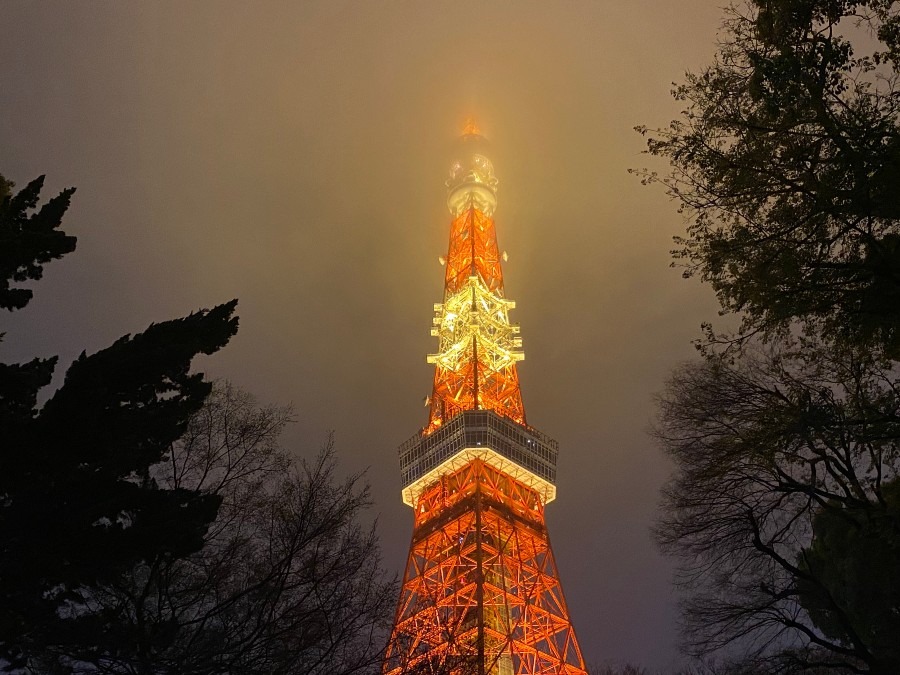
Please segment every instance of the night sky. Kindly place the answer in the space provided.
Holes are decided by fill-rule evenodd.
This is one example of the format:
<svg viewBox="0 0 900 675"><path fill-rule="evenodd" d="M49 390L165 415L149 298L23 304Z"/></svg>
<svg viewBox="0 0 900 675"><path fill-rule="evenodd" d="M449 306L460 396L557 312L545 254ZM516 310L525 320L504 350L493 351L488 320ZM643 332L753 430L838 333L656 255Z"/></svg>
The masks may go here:
<svg viewBox="0 0 900 675"><path fill-rule="evenodd" d="M293 403L298 416L283 441L302 455L314 454L333 429L343 471L368 468L387 566L402 569L412 528L412 512L401 503L396 447L425 423L432 373L424 358L437 344L429 335L433 303L440 302L449 224L444 185L453 141L472 114L489 140L500 187L496 219L508 297L518 302L510 318L521 325L526 360L518 366L529 423L560 441L558 499L546 511L550 533L575 627L588 663L635 663L664 670L678 659L672 565L656 551L649 531L669 465L647 434L656 394L672 368L695 354L690 342L717 310L712 292L669 267L671 237L684 230L684 219L660 189L644 187L626 169L660 165L646 156L634 125L663 126L679 113L668 92L684 73L711 61L722 13L716 2L376 2L37 3L4 1L0 47L0 172L20 185L47 173L45 199L71 184L78 188L63 228L79 237L76 253L49 265L28 309L2 316L0 360L8 362L59 354L63 364L150 324L238 297L241 331L224 351L197 364L211 376L224 377L268 402Z"/></svg>

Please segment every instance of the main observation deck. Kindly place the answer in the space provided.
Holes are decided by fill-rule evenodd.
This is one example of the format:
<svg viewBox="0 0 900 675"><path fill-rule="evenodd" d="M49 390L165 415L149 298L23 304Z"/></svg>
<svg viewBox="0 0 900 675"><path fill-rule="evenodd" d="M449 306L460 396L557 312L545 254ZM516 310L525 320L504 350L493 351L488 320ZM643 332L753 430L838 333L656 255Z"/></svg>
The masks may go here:
<svg viewBox="0 0 900 675"><path fill-rule="evenodd" d="M402 496L405 504L414 507L418 496L443 474L454 471L474 459L481 459L530 487L540 494L545 505L556 498L556 472L558 452L558 443L536 429L523 426L490 410L470 410L461 412L429 435L418 433L400 446L399 455L403 486Z"/></svg>

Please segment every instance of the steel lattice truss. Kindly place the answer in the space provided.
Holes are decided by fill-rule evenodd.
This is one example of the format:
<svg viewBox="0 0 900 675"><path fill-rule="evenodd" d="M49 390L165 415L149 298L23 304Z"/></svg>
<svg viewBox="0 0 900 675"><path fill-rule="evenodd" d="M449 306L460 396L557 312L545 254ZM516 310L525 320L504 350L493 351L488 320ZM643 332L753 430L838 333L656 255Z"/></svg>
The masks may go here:
<svg viewBox="0 0 900 675"><path fill-rule="evenodd" d="M568 613L544 520L544 503L555 496L556 444L526 424L516 365L523 357L518 327L509 322L509 312L516 304L505 298L501 262L492 215L496 206L497 181L490 160L480 151L484 140L471 123L462 137L463 152L450 171L448 206L453 216L447 259L443 303L435 306L433 335L438 338L438 352L427 358L435 367L429 422L418 441L401 446L401 469L404 473L404 500L415 508L415 526L395 623L384 666L386 675L587 675Z"/></svg>
<svg viewBox="0 0 900 675"><path fill-rule="evenodd" d="M487 409L525 424L525 415L515 363L524 358L518 326L510 323L508 313L516 304L504 298L501 262L493 219L478 208L473 200L452 222L446 268L444 302L435 306L433 335L439 338L438 353L428 356L428 362L436 365L427 431L432 431L462 410Z"/></svg>
<svg viewBox="0 0 900 675"><path fill-rule="evenodd" d="M397 615L384 669L386 674L416 673L522 675L555 674L582 675L586 672L566 606L545 525L542 499L536 492L479 459L444 477L422 494L416 505L416 522Z"/></svg>

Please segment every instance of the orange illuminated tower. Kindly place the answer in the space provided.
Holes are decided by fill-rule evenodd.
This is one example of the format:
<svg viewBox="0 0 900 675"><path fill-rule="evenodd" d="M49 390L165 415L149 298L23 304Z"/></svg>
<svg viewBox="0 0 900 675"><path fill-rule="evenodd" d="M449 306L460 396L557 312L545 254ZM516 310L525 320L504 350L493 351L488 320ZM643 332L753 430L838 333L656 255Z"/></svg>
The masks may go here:
<svg viewBox="0 0 900 675"><path fill-rule="evenodd" d="M507 313L516 305L506 298L493 217L498 184L481 135L470 121L461 138L448 182L448 204L452 217L446 267L443 303L436 304L432 335L438 338L438 352L427 357L435 369L428 425L399 448L404 502L415 510L414 531L395 622L384 665L386 674L508 675L585 674L585 668L565 602L544 519L544 506L555 498L557 443L527 424L515 364L523 358L518 326L511 324Z"/></svg>

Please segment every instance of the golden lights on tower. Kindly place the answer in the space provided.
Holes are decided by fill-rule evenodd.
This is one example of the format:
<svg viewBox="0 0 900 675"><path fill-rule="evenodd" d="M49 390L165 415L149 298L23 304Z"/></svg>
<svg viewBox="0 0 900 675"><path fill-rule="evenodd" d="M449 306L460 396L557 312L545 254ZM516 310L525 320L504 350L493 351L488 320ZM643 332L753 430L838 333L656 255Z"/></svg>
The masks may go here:
<svg viewBox="0 0 900 675"><path fill-rule="evenodd" d="M440 261L446 266L443 303L435 305L432 335L438 338L437 352L427 357L435 369L428 425L399 448L404 502L415 510L414 530L394 626L384 661L385 675L587 675L569 615L544 520L544 507L555 498L557 443L526 423L516 366L523 357L518 326L510 323L509 313L516 305L506 297L493 217L497 202L497 181L484 141L473 120L468 121L449 174L447 203L452 215L448 255Z"/></svg>
<svg viewBox="0 0 900 675"><path fill-rule="evenodd" d="M462 410L483 409L492 410L519 423L526 423L515 364L524 358L518 326L510 323L508 312L516 306L514 302L505 298L501 261L493 218L498 184L491 161L486 154L486 142L477 132L477 126L471 118L466 124L458 155L452 165L448 182L448 206L453 216L446 265L443 303L435 305L432 335L438 338L438 352L428 356L428 362L436 366L427 431L432 431Z"/></svg>

